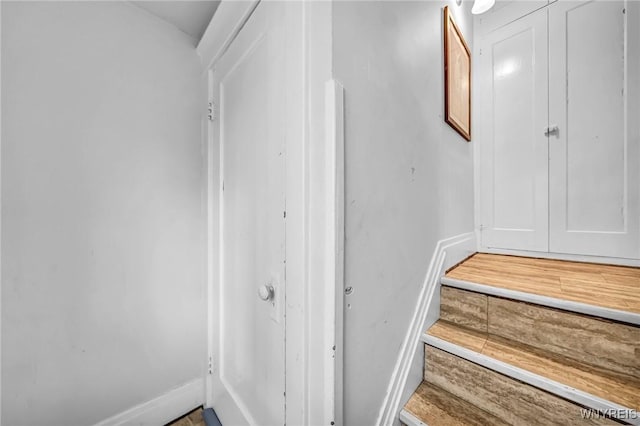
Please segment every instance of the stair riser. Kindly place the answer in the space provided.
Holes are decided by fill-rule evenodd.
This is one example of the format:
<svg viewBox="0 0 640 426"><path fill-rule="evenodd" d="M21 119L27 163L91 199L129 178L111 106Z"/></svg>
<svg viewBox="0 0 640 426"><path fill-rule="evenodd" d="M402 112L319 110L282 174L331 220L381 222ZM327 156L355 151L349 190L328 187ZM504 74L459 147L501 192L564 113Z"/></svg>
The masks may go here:
<svg viewBox="0 0 640 426"><path fill-rule="evenodd" d="M440 303L440 318L452 323L481 332L487 332L488 326L488 296L484 294L443 286L442 285L440 293L441 298Z"/></svg>
<svg viewBox="0 0 640 426"><path fill-rule="evenodd" d="M580 411L581 407L536 388L425 344L425 368L424 377L425 381L432 383L501 419L511 424L544 425L613 425L617 423L607 419L583 419Z"/></svg>
<svg viewBox="0 0 640 426"><path fill-rule="evenodd" d="M600 368L618 373L623 376L640 379L640 327L629 325L533 304L525 303L443 286L441 290L441 319L479 331L502 337Z"/></svg>

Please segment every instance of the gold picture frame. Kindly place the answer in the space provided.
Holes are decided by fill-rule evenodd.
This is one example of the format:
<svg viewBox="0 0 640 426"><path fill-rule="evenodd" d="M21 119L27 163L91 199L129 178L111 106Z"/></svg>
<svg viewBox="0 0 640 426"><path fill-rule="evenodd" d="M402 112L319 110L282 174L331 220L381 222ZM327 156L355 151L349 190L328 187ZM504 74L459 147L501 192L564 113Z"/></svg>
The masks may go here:
<svg viewBox="0 0 640 426"><path fill-rule="evenodd" d="M445 121L467 140L471 141L471 57L469 48L461 32L452 17L447 5L444 9L444 24L443 28L444 50L445 109Z"/></svg>

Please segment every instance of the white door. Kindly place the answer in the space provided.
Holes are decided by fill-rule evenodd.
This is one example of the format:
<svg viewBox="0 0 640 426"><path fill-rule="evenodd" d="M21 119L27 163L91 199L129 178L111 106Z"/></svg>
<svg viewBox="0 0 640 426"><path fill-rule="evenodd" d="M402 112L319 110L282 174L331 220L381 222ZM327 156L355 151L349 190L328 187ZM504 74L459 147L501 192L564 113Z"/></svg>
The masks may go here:
<svg viewBox="0 0 640 426"><path fill-rule="evenodd" d="M285 194L286 69L284 2L261 2L217 65L213 75L213 94L218 116L214 124L213 134L218 136L220 152L220 270L214 318L213 406L224 425L261 425L276 426L285 424L285 324L284 320L285 288Z"/></svg>
<svg viewBox="0 0 640 426"><path fill-rule="evenodd" d="M477 110L482 124L479 128L480 152L481 208L481 240L483 247L543 251L548 251L548 142L543 133L548 121L547 36L547 9L543 8L484 36L479 42L478 86L482 100Z"/></svg>
<svg viewBox="0 0 640 426"><path fill-rule="evenodd" d="M640 154L639 150L640 128L640 4L636 1L592 1L588 2L557 2L549 7L550 83L549 117L551 126L559 130L549 138L550 160L550 251L555 252L630 258L640 258L640 212L638 199L640 194Z"/></svg>
<svg viewBox="0 0 640 426"><path fill-rule="evenodd" d="M640 259L640 87L640 3L633 1L608 1L560 1L503 26L480 39L479 73L480 109L481 242L483 247Z"/></svg>

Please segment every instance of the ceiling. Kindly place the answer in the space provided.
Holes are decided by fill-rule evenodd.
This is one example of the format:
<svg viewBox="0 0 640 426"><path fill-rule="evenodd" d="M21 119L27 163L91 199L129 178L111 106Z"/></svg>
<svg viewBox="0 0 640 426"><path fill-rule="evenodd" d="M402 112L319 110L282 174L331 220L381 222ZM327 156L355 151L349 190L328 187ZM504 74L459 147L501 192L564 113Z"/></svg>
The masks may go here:
<svg viewBox="0 0 640 426"><path fill-rule="evenodd" d="M171 24L192 37L196 42L200 40L218 6L221 1L205 0L172 0L168 1L162 0L147 0L145 1L132 1L132 3Z"/></svg>

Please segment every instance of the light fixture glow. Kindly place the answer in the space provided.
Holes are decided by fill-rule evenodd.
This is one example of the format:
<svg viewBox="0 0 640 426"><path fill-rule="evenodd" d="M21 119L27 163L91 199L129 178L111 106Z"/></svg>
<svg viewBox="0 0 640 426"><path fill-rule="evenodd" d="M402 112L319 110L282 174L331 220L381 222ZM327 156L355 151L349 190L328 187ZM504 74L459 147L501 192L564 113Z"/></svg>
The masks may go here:
<svg viewBox="0 0 640 426"><path fill-rule="evenodd" d="M475 0L472 8L471 13L475 15L484 13L493 7L495 3L495 0Z"/></svg>

